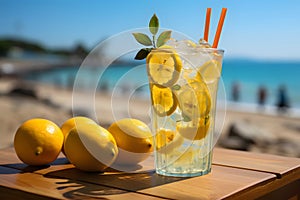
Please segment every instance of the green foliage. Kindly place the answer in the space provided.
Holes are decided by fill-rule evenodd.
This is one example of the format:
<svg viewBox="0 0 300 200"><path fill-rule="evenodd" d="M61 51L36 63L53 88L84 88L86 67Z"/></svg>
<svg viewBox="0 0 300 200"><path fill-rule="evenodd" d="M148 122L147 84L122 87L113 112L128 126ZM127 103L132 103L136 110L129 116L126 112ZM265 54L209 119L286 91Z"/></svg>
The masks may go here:
<svg viewBox="0 0 300 200"><path fill-rule="evenodd" d="M135 38L137 41L138 42L143 45L147 46L151 46L152 45L152 41L151 40L146 34L140 33L132 33Z"/></svg>
<svg viewBox="0 0 300 200"><path fill-rule="evenodd" d="M19 48L25 51L28 51L38 53L46 53L65 56L76 55L81 57L85 56L89 53L88 52L85 47L81 44L77 44L74 49L49 49L36 42L29 41L17 39L0 39L0 56L7 56L10 51L14 48Z"/></svg>
<svg viewBox="0 0 300 200"><path fill-rule="evenodd" d="M149 25L149 29L152 34L155 35L157 34L159 27L159 21L156 15L154 14L150 20Z"/></svg>
<svg viewBox="0 0 300 200"><path fill-rule="evenodd" d="M171 31L165 31L160 34L157 40L156 39L156 34L158 33L159 27L159 20L155 14L154 14L150 20L149 23L149 30L152 34L152 39L151 41L150 37L143 33L132 33L137 42L143 45L148 46L152 46L152 48L143 48L140 50L138 52L135 57L136 60L141 60L146 58L147 56L152 50L162 46L163 45L171 38Z"/></svg>
<svg viewBox="0 0 300 200"><path fill-rule="evenodd" d="M159 35L159 36L157 40L157 47L159 47L165 44L171 37L171 31L165 31L163 32Z"/></svg>
<svg viewBox="0 0 300 200"><path fill-rule="evenodd" d="M137 60L141 60L145 59L150 52L151 52L152 48L144 48L142 49L136 54L135 59Z"/></svg>
<svg viewBox="0 0 300 200"><path fill-rule="evenodd" d="M0 41L0 56L6 56L11 49L12 48L17 47L26 50L35 52L44 53L48 51L41 45L40 44L26 41L17 39L3 39L1 40Z"/></svg>

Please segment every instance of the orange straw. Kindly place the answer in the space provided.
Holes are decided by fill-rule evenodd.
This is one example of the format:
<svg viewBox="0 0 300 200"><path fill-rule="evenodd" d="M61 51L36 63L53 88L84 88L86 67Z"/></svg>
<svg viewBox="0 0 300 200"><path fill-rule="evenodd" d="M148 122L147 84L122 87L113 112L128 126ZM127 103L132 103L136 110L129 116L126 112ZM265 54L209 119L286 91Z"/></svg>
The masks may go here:
<svg viewBox="0 0 300 200"><path fill-rule="evenodd" d="M224 21L226 14L227 8L223 8L221 14L218 25L214 40L213 46L211 47L216 48L217 48L221 33Z"/></svg>
<svg viewBox="0 0 300 200"><path fill-rule="evenodd" d="M204 39L207 43L208 41L209 30L210 24L211 9L212 8L207 8L206 13L206 19L204 33Z"/></svg>

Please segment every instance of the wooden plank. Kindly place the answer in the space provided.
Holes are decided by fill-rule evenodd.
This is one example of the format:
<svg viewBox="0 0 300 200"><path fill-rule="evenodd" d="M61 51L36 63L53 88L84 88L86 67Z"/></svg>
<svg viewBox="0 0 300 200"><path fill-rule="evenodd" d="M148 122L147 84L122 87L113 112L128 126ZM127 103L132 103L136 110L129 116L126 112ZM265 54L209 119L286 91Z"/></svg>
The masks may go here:
<svg viewBox="0 0 300 200"><path fill-rule="evenodd" d="M66 157L61 153L58 158L54 162L49 164L50 165L42 166L29 166L25 164L20 160L18 158L13 148L9 148L9 149L0 150L0 166L2 163L2 166L7 167L18 169L23 171L36 173L40 174L44 174L61 169L74 168L74 165L70 164ZM117 170L111 169L107 169L110 173L115 172L113 173L118 173L118 170L124 171L136 173L141 172L153 171L154 169L154 159L153 155L149 157L149 158L135 166L131 167L127 166L113 166L111 167L115 167Z"/></svg>
<svg viewBox="0 0 300 200"><path fill-rule="evenodd" d="M95 198L112 199L159 199L152 196L139 194L118 189L114 187L107 187L95 184L92 184L75 180L73 180L48 176L43 176L39 174L31 173L25 173L18 170L0 166L0 195L1 199L45 199L49 198L56 199L91 199Z"/></svg>
<svg viewBox="0 0 300 200"><path fill-rule="evenodd" d="M172 184L169 184L158 187L151 188L141 191L142 192L148 194L152 194L161 193L162 196L166 195L172 198L181 199L230 199L234 196L234 199L244 199L242 198L238 198L242 195L247 199L254 199L269 192L266 190L259 193L255 192L254 189L271 182L275 180L275 176L267 173L258 172L246 170L232 168L219 166L213 166L212 173L201 177L196 177Z"/></svg>
<svg viewBox="0 0 300 200"><path fill-rule="evenodd" d="M300 158L295 158L279 156L267 154L256 153L241 151L218 148L215 147L213 157L213 164L225 166L238 167L236 168L248 169L276 174L279 178L290 173L299 174L296 172L300 171ZM298 177L300 179L300 172Z"/></svg>
<svg viewBox="0 0 300 200"><path fill-rule="evenodd" d="M37 200L42 200L57 199L55 198L42 196L35 194L25 192L20 190L4 187L0 186L0 195L1 199L16 199Z"/></svg>
<svg viewBox="0 0 300 200"><path fill-rule="evenodd" d="M3 167L7 167L11 168L18 169L24 172L30 172L40 174L44 174L50 171L54 171L56 170L70 168L74 168L74 166L68 162L68 161L62 153L59 156L54 162L48 165L42 166L27 166L29 165L23 163L17 156L14 150L14 148L6 148L8 149L4 149L0 150L0 165Z"/></svg>
<svg viewBox="0 0 300 200"><path fill-rule="evenodd" d="M108 171L103 174L99 173L88 173L75 169L71 164L63 165L66 162L62 156L61 158L51 165L51 167L43 168L36 168L25 165L21 163L10 164L5 166L16 168L24 171L28 171L44 175L46 177L58 177L63 178L104 185L110 187L114 187L135 192L160 196L162 191L154 189L162 187L167 191L163 196L167 198L170 192L175 195L170 198L192 198L193 195L205 198L210 198L215 196L219 198L223 198L238 194L247 193L247 196L255 196L254 194L247 192L250 188L254 189L256 186L269 181L275 180L275 176L271 174L220 166L213 166L213 172L207 176L192 178L188 178L168 177L160 176L154 173L153 164L154 162L153 157L142 163L146 170L144 171L139 170L138 173L133 173L119 172L114 170ZM188 195L183 191L181 192L175 189L176 187L185 188L185 185L196 185L200 188L204 186L204 190L195 189L195 192L187 190ZM266 194L269 190L257 192L260 195ZM12 148L5 153L8 154L12 154ZM226 188L228 189L216 190L216 186L219 188ZM16 157L14 162L20 162ZM191 182L186 184L189 180L194 180ZM166 184L168 187L164 188Z"/></svg>
<svg viewBox="0 0 300 200"><path fill-rule="evenodd" d="M215 148L213 163L215 164L212 173L206 176L193 178L177 178L160 176L154 173L153 164L154 162L152 157L142 163L142 167L135 173L130 173L120 172L111 169L104 173L86 173L76 169L72 164L66 164L67 162L63 155L49 166L39 167L33 167L23 164L17 157L13 149L0 150L0 163L3 166L22 170L24 172L29 172L42 175L49 178L55 177L70 180L74 180L88 184L95 184L128 191L144 194L159 196L163 195L166 198L189 198L200 197L206 199L230 198L235 197L248 198L259 197L279 188L293 181L292 177L298 177L297 159L293 159L289 162L290 158L286 158L277 156L261 155L255 156L251 153ZM289 174L282 179L276 180L275 175L281 176ZM186 190L176 189L176 187L185 189L186 185L194 190ZM261 160L266 160L266 163L255 163ZM275 159L275 161L268 160L266 157ZM190 187L190 185L196 185L198 188ZM220 191L215 188L225 188ZM198 179L202 181L193 182ZM275 163L284 165L278 166ZM296 163L296 167L292 166ZM250 161L247 161L248 157Z"/></svg>
<svg viewBox="0 0 300 200"><path fill-rule="evenodd" d="M189 178L169 177L157 175L154 171L142 173L109 173L109 172L102 174L87 173L74 169L69 169L50 172L47 175L58 177L62 177L91 183L100 184L110 187L114 187L138 193L177 199L214 199L227 198L234 194L241 194L258 186L272 181L276 179L276 176L272 174L247 170L233 168L220 166L213 166L213 172L207 175L200 177ZM247 197L257 197L257 194L249 192ZM261 191L260 196L265 194L269 191Z"/></svg>
<svg viewBox="0 0 300 200"><path fill-rule="evenodd" d="M220 148L215 148L213 156L213 164L218 165L227 166L245 169L249 169L257 171L267 172L275 174L280 177L288 173L294 173L300 170L300 159L298 158L285 157L273 155L239 151ZM0 164L18 164L14 166L20 169L27 167L27 165L23 164L17 157L13 148L9 148L0 150ZM143 169L137 171L151 171L154 167L153 163L154 163L153 157L150 157L149 159L142 163ZM68 162L62 153L59 157L55 162L51 164L57 169L59 168L59 165L67 164Z"/></svg>
<svg viewBox="0 0 300 200"><path fill-rule="evenodd" d="M214 152L213 163L220 166L228 166L238 168L270 173L276 175L277 179L272 182L267 184L260 188L255 189L259 193L261 189L266 190L271 192L272 191L280 190L282 188L286 188L285 190L289 191L289 193L297 193L298 190L300 190L300 186L296 188L290 183L296 182L300 180L300 159L298 158L285 157L273 155L247 152L232 150L215 148Z"/></svg>
<svg viewBox="0 0 300 200"><path fill-rule="evenodd" d="M274 192L267 194L259 198L258 200L277 200L290 199L288 200L296 199L294 200L300 199L300 180L298 180L294 182L288 184L283 187L279 188L279 189L274 191Z"/></svg>

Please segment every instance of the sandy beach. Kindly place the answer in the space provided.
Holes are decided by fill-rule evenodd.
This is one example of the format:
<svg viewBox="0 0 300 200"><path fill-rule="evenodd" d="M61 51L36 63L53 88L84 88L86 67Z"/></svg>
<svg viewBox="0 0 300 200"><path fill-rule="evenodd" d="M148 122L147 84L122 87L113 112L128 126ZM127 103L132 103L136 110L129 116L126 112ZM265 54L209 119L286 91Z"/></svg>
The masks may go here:
<svg viewBox="0 0 300 200"><path fill-rule="evenodd" d="M94 93L93 91L77 90L74 93L72 89L58 87L49 85L26 82L21 82L15 79L7 79L3 78L0 82L0 108L1 112L0 119L1 123L0 130L1 137L0 148L4 148L12 145L15 132L19 125L30 118L39 117L48 119L60 125L66 120L74 115L83 115L88 116L98 121L102 126L107 127L115 120L127 117L136 118L150 124L150 102L143 99L132 97L128 94L118 95L114 95L103 92ZM226 116L221 136L218 141L217 146L236 149L268 153L286 156L300 157L300 131L299 118L266 114L262 113L240 111L236 109L226 109ZM35 92L36 97L32 97L11 92L15 88L26 88ZM233 127L238 131L233 132Z"/></svg>

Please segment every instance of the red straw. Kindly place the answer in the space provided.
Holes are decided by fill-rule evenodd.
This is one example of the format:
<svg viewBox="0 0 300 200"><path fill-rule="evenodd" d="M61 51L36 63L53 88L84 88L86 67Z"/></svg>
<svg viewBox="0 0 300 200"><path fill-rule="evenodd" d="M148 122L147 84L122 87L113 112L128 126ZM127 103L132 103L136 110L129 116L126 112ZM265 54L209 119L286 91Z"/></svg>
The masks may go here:
<svg viewBox="0 0 300 200"><path fill-rule="evenodd" d="M214 40L213 46L211 47L216 48L217 48L220 37L222 30L223 25L226 14L227 8L223 8L221 14L218 25L216 33Z"/></svg>
<svg viewBox="0 0 300 200"><path fill-rule="evenodd" d="M209 30L210 24L211 9L212 8L207 8L206 13L206 19L204 33L204 39L207 43L208 41Z"/></svg>

